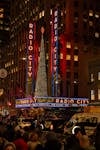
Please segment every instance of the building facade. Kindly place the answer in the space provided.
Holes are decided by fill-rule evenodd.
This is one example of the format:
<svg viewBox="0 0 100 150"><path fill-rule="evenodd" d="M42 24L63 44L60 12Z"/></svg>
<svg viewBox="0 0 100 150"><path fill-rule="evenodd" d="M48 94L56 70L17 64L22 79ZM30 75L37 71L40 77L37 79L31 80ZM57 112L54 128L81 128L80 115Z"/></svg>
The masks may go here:
<svg viewBox="0 0 100 150"><path fill-rule="evenodd" d="M0 107L3 103L4 106L7 101L7 93L8 85L7 70L5 66L6 62L8 62L9 52L9 40L10 24L10 5L9 0L1 0L0 3Z"/></svg>
<svg viewBox="0 0 100 150"><path fill-rule="evenodd" d="M51 0L50 1L44 0L42 3L41 0L11 0L11 21L10 44L10 52L9 61L11 65L9 67L10 72L9 73L9 77L10 81L9 86L9 98L15 97L15 98L28 96L26 94L26 83L27 61L27 46L29 26L29 22L31 21L35 23L34 36L35 53L35 57L34 61L36 66L35 65L34 71L36 76L39 54L40 43L41 37L41 33L40 29L42 26L45 28L44 39L45 43L46 63L46 68L48 88L48 96L53 96L76 97L89 97L88 86L88 79L89 81L88 72L88 62L90 58L94 57L94 55L100 55L99 49L100 45L100 26L99 22L100 16L100 9L99 11L100 2L97 0L86 0L82 1L78 0L70 0L66 1L66 0L61 1ZM31 90L29 94L34 95L34 89L32 93ZM34 77L34 81L36 84L36 77ZM56 44L56 51L53 49ZM54 35L56 37L56 41L55 39Z"/></svg>

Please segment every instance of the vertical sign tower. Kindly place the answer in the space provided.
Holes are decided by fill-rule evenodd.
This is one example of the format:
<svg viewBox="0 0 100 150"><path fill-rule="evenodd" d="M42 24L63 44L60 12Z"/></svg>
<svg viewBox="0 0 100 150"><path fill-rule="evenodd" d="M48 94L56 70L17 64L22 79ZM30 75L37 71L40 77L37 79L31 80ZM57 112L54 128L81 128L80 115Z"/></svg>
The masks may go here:
<svg viewBox="0 0 100 150"><path fill-rule="evenodd" d="M29 24L28 38L27 42L28 40L27 45L27 62L26 77L26 96L28 96L32 94L33 90L33 84L32 86L33 82L33 77L34 79L33 74L34 68L33 70L34 64L33 63L34 61L33 56L34 50L33 46L34 48L33 44L34 46L34 25L31 21Z"/></svg>
<svg viewBox="0 0 100 150"><path fill-rule="evenodd" d="M52 13L52 17L51 32L51 67L52 81L52 96L58 96L58 8L55 8Z"/></svg>

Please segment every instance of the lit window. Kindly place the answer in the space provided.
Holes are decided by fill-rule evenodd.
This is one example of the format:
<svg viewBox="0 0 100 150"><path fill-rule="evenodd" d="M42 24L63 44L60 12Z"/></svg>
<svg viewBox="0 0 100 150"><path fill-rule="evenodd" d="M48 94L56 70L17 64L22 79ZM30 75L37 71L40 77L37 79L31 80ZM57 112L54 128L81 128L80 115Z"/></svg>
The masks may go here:
<svg viewBox="0 0 100 150"><path fill-rule="evenodd" d="M42 13L40 11L39 16L40 19L42 17Z"/></svg>
<svg viewBox="0 0 100 150"><path fill-rule="evenodd" d="M4 14L2 12L0 15L0 18L3 18L4 16Z"/></svg>
<svg viewBox="0 0 100 150"><path fill-rule="evenodd" d="M48 52L46 55L46 60L50 59L49 58Z"/></svg>
<svg viewBox="0 0 100 150"><path fill-rule="evenodd" d="M50 9L50 15L52 15L52 9Z"/></svg>
<svg viewBox="0 0 100 150"><path fill-rule="evenodd" d="M16 67L16 73L18 71L18 67Z"/></svg>
<svg viewBox="0 0 100 150"><path fill-rule="evenodd" d="M74 61L78 61L78 55L74 55Z"/></svg>
<svg viewBox="0 0 100 150"><path fill-rule="evenodd" d="M66 48L71 48L71 44L72 43L68 42L67 41Z"/></svg>
<svg viewBox="0 0 100 150"><path fill-rule="evenodd" d="M93 15L93 10L89 10L89 16L92 17Z"/></svg>
<svg viewBox="0 0 100 150"><path fill-rule="evenodd" d="M14 71L13 72L13 68L11 71L12 75Z"/></svg>
<svg viewBox="0 0 100 150"><path fill-rule="evenodd" d="M95 14L95 18L99 18L99 14Z"/></svg>
<svg viewBox="0 0 100 150"><path fill-rule="evenodd" d="M74 49L78 49L78 46L76 45L75 44Z"/></svg>
<svg viewBox="0 0 100 150"><path fill-rule="evenodd" d="M44 9L42 12L42 18L44 15Z"/></svg>
<svg viewBox="0 0 100 150"><path fill-rule="evenodd" d="M4 12L4 9L2 8L0 8L0 12Z"/></svg>
<svg viewBox="0 0 100 150"><path fill-rule="evenodd" d="M13 59L11 63L13 66L14 62Z"/></svg>
<svg viewBox="0 0 100 150"><path fill-rule="evenodd" d="M71 60L71 55L66 55L66 60Z"/></svg>
<svg viewBox="0 0 100 150"><path fill-rule="evenodd" d="M93 22L91 21L89 21L89 25L92 26L93 26Z"/></svg>
<svg viewBox="0 0 100 150"><path fill-rule="evenodd" d="M5 27L4 29L5 31L9 31L11 29L9 27Z"/></svg>
<svg viewBox="0 0 100 150"><path fill-rule="evenodd" d="M92 72L91 75L91 82L94 82L94 76Z"/></svg>
<svg viewBox="0 0 100 150"><path fill-rule="evenodd" d="M63 55L64 54L60 53L60 59L63 59Z"/></svg>
<svg viewBox="0 0 100 150"><path fill-rule="evenodd" d="M98 80L100 80L100 72L98 72Z"/></svg>
<svg viewBox="0 0 100 150"><path fill-rule="evenodd" d="M3 22L4 21L0 20L0 24L3 24Z"/></svg>
<svg viewBox="0 0 100 150"><path fill-rule="evenodd" d="M99 38L99 33L97 32L95 32L95 37L98 38Z"/></svg>
<svg viewBox="0 0 100 150"><path fill-rule="evenodd" d="M63 11L61 11L61 16L63 16Z"/></svg>
<svg viewBox="0 0 100 150"><path fill-rule="evenodd" d="M91 90L91 100L95 100L95 91L93 90Z"/></svg>
<svg viewBox="0 0 100 150"><path fill-rule="evenodd" d="M100 100L100 89L98 89L98 100Z"/></svg>
<svg viewBox="0 0 100 150"><path fill-rule="evenodd" d="M63 27L63 23L61 23L61 27Z"/></svg>

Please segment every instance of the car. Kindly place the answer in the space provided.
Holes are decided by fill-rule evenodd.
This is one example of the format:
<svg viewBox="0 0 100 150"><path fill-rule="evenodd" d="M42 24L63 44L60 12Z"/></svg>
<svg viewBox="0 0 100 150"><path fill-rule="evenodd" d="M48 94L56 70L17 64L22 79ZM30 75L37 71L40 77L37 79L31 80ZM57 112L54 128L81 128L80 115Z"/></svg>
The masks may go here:
<svg viewBox="0 0 100 150"><path fill-rule="evenodd" d="M99 113L86 113L82 112L84 113L78 113L74 114L71 118L66 124L67 132L70 134L72 134L72 129L76 126L84 127L86 134L89 136L93 135L95 131L97 124L100 123L100 117Z"/></svg>

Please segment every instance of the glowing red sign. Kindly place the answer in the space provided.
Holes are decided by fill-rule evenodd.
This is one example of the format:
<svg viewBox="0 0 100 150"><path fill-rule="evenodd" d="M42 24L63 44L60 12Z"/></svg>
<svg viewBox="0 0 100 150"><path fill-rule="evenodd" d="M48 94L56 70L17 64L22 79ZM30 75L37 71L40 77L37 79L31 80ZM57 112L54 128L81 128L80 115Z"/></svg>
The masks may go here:
<svg viewBox="0 0 100 150"><path fill-rule="evenodd" d="M33 54L33 23L29 23L29 34L28 38L29 42L28 49L28 77L31 78L32 78L32 68L33 64L32 66Z"/></svg>

